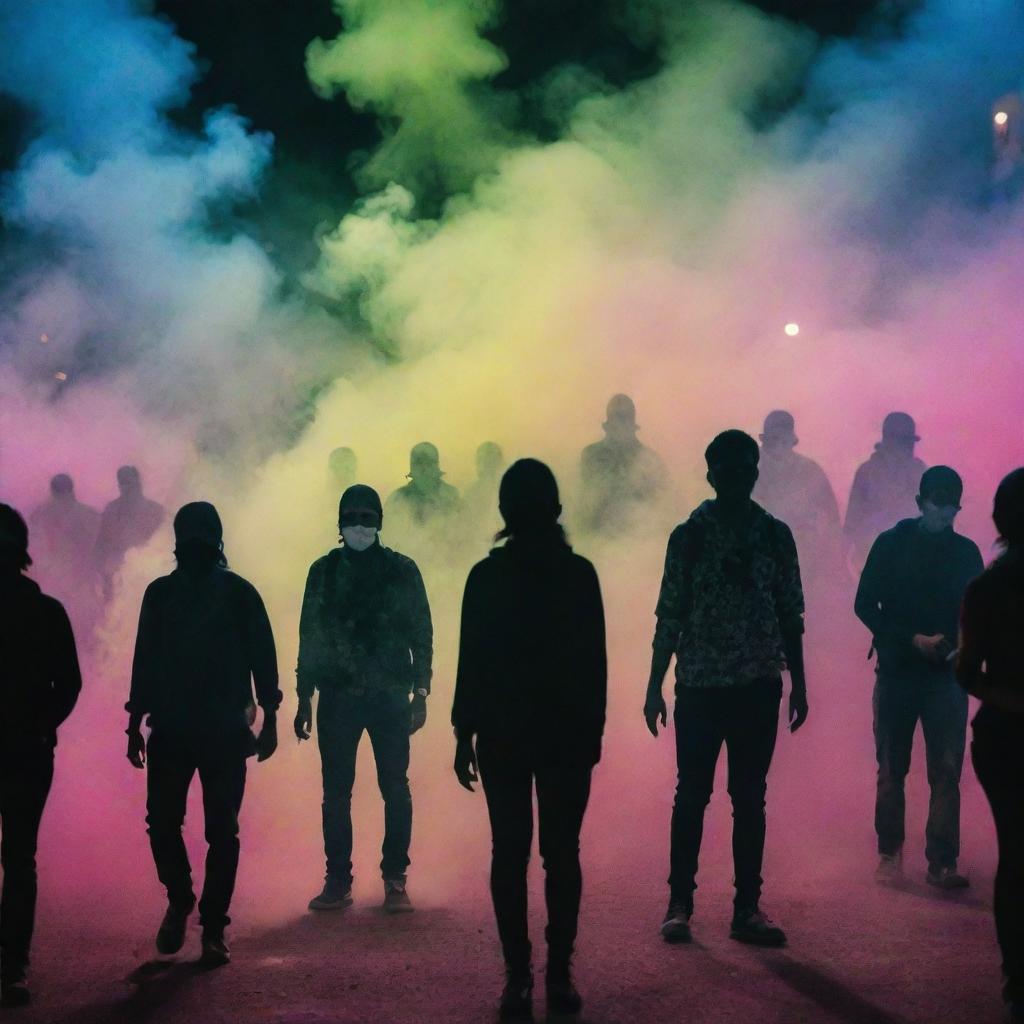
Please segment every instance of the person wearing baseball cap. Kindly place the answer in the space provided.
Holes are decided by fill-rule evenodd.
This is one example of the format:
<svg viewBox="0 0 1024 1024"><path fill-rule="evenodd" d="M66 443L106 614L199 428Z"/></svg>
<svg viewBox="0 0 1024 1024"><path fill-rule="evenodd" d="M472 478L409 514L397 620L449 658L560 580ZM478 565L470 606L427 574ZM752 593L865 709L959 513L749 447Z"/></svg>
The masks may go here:
<svg viewBox="0 0 1024 1024"><path fill-rule="evenodd" d="M436 446L430 442L420 442L413 447L410 453L410 469L407 475L408 483L392 493L386 501L385 512L417 527L423 527L437 520L447 518L460 512L461 500L458 489L443 480L444 474L440 465L440 455Z"/></svg>
<svg viewBox="0 0 1024 1024"><path fill-rule="evenodd" d="M310 737L313 725L313 695L319 691L316 722L323 781L323 826L327 876L322 890L307 905L314 911L341 910L351 905L353 831L350 809L358 746L364 732L370 735L384 807L385 825L381 864L385 912L402 913L413 909L406 887L412 824L412 802L408 778L410 736L425 725L432 670L433 634L429 604L420 571L413 560L380 544L379 535L385 519L378 493L367 485L355 484L344 491L339 504L340 545L313 563L308 574L301 611L297 675L298 708L293 727L299 742Z"/></svg>
<svg viewBox="0 0 1024 1024"><path fill-rule="evenodd" d="M883 531L905 518L914 516L918 483L926 466L915 454L915 446L920 439L914 419L906 412L888 413L882 424L882 436L869 460L858 468L851 487L844 526L847 549L856 568L861 568L874 539Z"/></svg>
<svg viewBox="0 0 1024 1024"><path fill-rule="evenodd" d="M960 606L969 583L983 571L983 560L976 544L952 529L964 490L960 476L949 466L935 466L922 473L917 498L920 516L903 520L878 536L871 548L856 592L855 613L872 634L876 665L874 729L878 767L875 818L879 854L878 881L889 884L901 877L904 836L904 781L910 767L914 732L920 721L924 739L931 796L926 831L927 882L944 889L967 887L968 879L956 870L959 853L960 778L966 742L967 696L955 680L952 659L957 637Z"/></svg>

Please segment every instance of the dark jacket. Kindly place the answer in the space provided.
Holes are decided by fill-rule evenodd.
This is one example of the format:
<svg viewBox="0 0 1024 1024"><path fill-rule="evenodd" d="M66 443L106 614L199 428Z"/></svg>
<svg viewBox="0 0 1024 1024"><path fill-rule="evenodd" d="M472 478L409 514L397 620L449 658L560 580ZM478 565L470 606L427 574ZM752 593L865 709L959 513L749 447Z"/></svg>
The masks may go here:
<svg viewBox="0 0 1024 1024"><path fill-rule="evenodd" d="M510 742L539 751L542 756L567 756L593 763L599 761L605 718L607 675L604 614L598 578L592 564L556 538L543 545L514 539L471 569L464 592L457 677L452 718L458 736Z"/></svg>
<svg viewBox="0 0 1024 1024"><path fill-rule="evenodd" d="M276 710L281 700L275 646L270 624L261 596L249 582L227 569L216 567L197 572L180 568L150 583L143 598L134 655L130 698L125 708L132 714L149 714L152 728L191 733L232 733L246 726L246 713L252 703L254 685L257 702L266 710Z"/></svg>
<svg viewBox="0 0 1024 1024"><path fill-rule="evenodd" d="M68 716L76 704L81 688L81 679L74 637L68 617L59 601L42 593L38 584L18 573L0 580L0 754L56 745L56 729Z"/></svg>
<svg viewBox="0 0 1024 1024"><path fill-rule="evenodd" d="M872 633L877 659L877 671L881 676L925 681L952 678L952 665L931 663L913 647L912 640L915 634L944 635L952 647L956 646L961 603L969 582L983 571L983 559L975 542L949 529L932 535L921 528L919 519L906 519L879 535L872 546L859 583L855 604L856 615Z"/></svg>
<svg viewBox="0 0 1024 1024"><path fill-rule="evenodd" d="M341 546L314 562L309 571L302 605L296 685L300 698L311 698L315 689L342 690L356 694L429 689L432 670L433 634L429 604L420 572L413 560L377 543L360 553Z"/></svg>

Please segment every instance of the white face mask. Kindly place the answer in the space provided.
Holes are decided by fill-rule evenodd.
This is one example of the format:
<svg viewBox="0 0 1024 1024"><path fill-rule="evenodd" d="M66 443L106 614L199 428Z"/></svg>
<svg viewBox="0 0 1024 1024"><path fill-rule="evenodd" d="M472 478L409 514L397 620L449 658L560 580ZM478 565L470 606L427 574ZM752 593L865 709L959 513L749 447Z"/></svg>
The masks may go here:
<svg viewBox="0 0 1024 1024"><path fill-rule="evenodd" d="M341 534L346 546L357 552L364 551L373 545L376 539L378 531L376 527L358 526L342 527Z"/></svg>

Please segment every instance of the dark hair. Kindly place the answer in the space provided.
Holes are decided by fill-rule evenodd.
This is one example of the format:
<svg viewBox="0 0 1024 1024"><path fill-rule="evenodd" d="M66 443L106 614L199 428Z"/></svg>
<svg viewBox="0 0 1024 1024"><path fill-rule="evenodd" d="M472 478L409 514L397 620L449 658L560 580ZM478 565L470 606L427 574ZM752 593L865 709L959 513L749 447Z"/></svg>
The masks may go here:
<svg viewBox="0 0 1024 1024"><path fill-rule="evenodd" d="M341 496L338 509L339 524L344 510L349 509L363 507L374 510L382 517L383 511L380 496L374 488L364 484L353 484L346 489Z"/></svg>
<svg viewBox="0 0 1024 1024"><path fill-rule="evenodd" d="M60 473L51 478L50 487L52 494L57 495L67 495L73 493L74 486L72 478L66 473Z"/></svg>
<svg viewBox="0 0 1024 1024"><path fill-rule="evenodd" d="M705 459L708 467L725 462L734 462L751 458L756 466L759 461L760 450L756 441L749 434L737 429L730 429L720 433L710 442L705 451Z"/></svg>
<svg viewBox="0 0 1024 1024"><path fill-rule="evenodd" d="M179 565L201 568L211 568L215 565L226 567L227 561L223 551L222 526L217 509L206 501L195 501L182 506L175 515L173 523L175 542L174 554Z"/></svg>
<svg viewBox="0 0 1024 1024"><path fill-rule="evenodd" d="M0 568L5 570L12 569L22 571L31 566L32 560L28 552L28 528L22 516L12 507L6 504L0 504Z"/></svg>
<svg viewBox="0 0 1024 1024"><path fill-rule="evenodd" d="M565 532L558 520L561 510L557 481L548 465L536 459L524 458L516 461L503 475L499 489L499 508L506 526L495 536L495 540L508 539L526 536L539 537L550 536L566 543Z"/></svg>
<svg viewBox="0 0 1024 1024"><path fill-rule="evenodd" d="M1003 478L995 493L993 508L993 520L998 531L1001 544L1007 547L1017 547L1024 543L1024 466L1011 472Z"/></svg>

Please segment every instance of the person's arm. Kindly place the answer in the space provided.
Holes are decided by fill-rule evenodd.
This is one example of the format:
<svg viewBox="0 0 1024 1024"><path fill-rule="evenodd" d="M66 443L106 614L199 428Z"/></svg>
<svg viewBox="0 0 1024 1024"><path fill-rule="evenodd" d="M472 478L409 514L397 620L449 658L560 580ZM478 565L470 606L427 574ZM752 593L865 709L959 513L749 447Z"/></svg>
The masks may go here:
<svg viewBox="0 0 1024 1024"><path fill-rule="evenodd" d="M255 745L259 762L268 759L277 748L276 717L282 698L279 682L276 648L271 625L263 600L255 588L247 584L244 591L246 636L251 675L257 701L263 712L263 723Z"/></svg>
<svg viewBox="0 0 1024 1024"><path fill-rule="evenodd" d="M649 731L656 737L658 733L658 720L664 727L667 723L667 708L662 692L663 681L677 647L688 603L689 576L692 569L689 563L686 540L687 525L673 531L668 542L662 579L656 611L656 624L652 647L652 657L644 707L644 715Z"/></svg>
<svg viewBox="0 0 1024 1024"><path fill-rule="evenodd" d="M481 679L484 656L484 636L481 593L479 583L479 570L474 568L467 579L462 602L457 671L451 718L456 740L454 770L459 783L469 791L473 791L473 784L477 779L477 765L473 742L478 725Z"/></svg>
<svg viewBox="0 0 1024 1024"><path fill-rule="evenodd" d="M152 583L146 590L142 602L135 644L129 699L125 706L129 714L127 756L133 767L144 768L146 756L146 744L140 728L144 716L152 710L153 690L157 683L159 649L160 611L156 592Z"/></svg>
<svg viewBox="0 0 1024 1024"><path fill-rule="evenodd" d="M859 467L855 474L851 487L843 530L848 546L857 549L861 548L865 537L866 523L870 506L870 500L866 464Z"/></svg>
<svg viewBox="0 0 1024 1024"><path fill-rule="evenodd" d="M68 718L76 704L81 690L82 680L73 631L65 609L58 602L54 602L54 617L52 633L50 638L52 645L50 653L52 660L51 678L53 697L53 727L57 728Z"/></svg>
<svg viewBox="0 0 1024 1024"><path fill-rule="evenodd" d="M430 693L433 653L433 630L429 603L420 571L415 564L410 563L408 587L409 626L410 630L409 643L413 674L413 694L410 710L410 733L415 733L425 725L427 717L426 698Z"/></svg>
<svg viewBox="0 0 1024 1024"><path fill-rule="evenodd" d="M298 703L294 724L295 736L301 741L310 737L312 726L312 699L315 688L315 675L311 666L315 659L313 653L319 642L316 608L320 590L320 563L316 562L311 566L307 576L300 615L298 651L296 669L296 684Z"/></svg>
<svg viewBox="0 0 1024 1024"><path fill-rule="evenodd" d="M854 610L857 617L866 627L875 639L882 633L884 622L882 604L888 559L887 541L883 536L879 536L871 547L867 560L861 573L855 599Z"/></svg>
<svg viewBox="0 0 1024 1024"><path fill-rule="evenodd" d="M987 662L992 641L990 630L992 610L984 587L976 580L968 586L961 609L959 643L955 666L956 676L961 686L970 694L985 703L1004 711L1024 714L1024 692L1019 685L1008 685L1008 681L994 676Z"/></svg>
<svg viewBox="0 0 1024 1024"><path fill-rule="evenodd" d="M778 544L778 563L775 584L775 604L787 667L791 682L791 691L789 705L789 718L791 731L795 732L805 722L808 712L808 705L803 650L804 616L805 608L797 549L791 530L779 520L776 527L779 531Z"/></svg>
<svg viewBox="0 0 1024 1024"><path fill-rule="evenodd" d="M601 759L601 742L605 727L607 698L607 658L605 617L599 579L593 566L587 566L582 622L586 624L589 653L588 657L589 667L588 679L590 683L586 693L587 704L584 710L584 721L594 740L594 764Z"/></svg>

